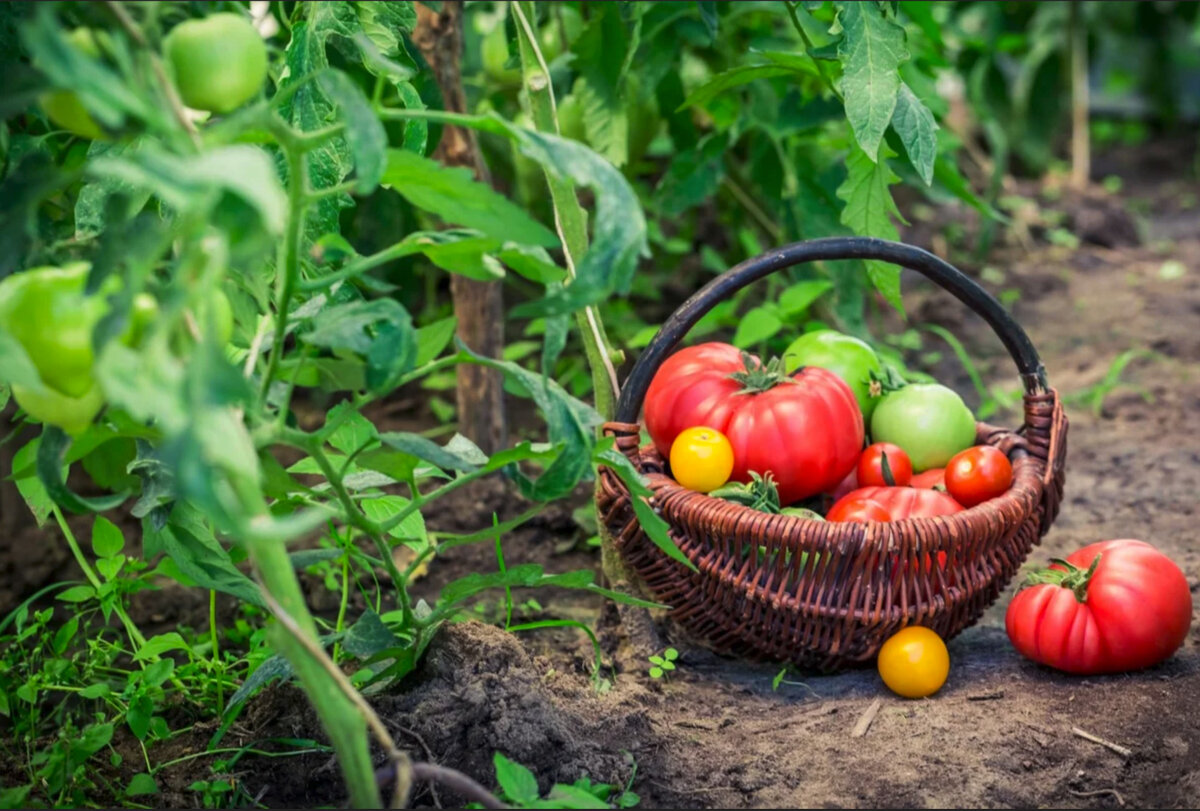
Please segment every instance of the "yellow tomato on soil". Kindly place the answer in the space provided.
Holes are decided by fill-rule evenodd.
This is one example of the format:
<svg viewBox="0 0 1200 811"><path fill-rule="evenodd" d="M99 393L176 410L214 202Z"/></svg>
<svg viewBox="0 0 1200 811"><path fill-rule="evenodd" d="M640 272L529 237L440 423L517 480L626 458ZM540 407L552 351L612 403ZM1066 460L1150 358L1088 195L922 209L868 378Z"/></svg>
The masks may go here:
<svg viewBox="0 0 1200 811"><path fill-rule="evenodd" d="M726 483L733 469L734 462L732 447L727 437L717 430L702 425L684 430L675 438L670 451L670 467L675 478L683 487L704 493L717 489Z"/></svg>
<svg viewBox="0 0 1200 811"><path fill-rule="evenodd" d="M936 693L946 681L949 671L949 657L945 643L933 630L919 626L910 626L901 630L887 640L881 648L877 662L879 672L886 685L895 693L905 698L922 698Z"/></svg>

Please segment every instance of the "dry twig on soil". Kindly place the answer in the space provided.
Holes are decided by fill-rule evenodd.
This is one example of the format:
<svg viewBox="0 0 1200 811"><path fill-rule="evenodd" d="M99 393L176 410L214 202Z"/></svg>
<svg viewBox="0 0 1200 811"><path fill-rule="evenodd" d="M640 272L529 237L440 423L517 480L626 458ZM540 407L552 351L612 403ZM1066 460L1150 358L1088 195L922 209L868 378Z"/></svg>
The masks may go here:
<svg viewBox="0 0 1200 811"><path fill-rule="evenodd" d="M1083 730L1077 727L1072 727L1072 733L1076 736L1100 745L1122 756L1127 758L1132 755L1132 750Z"/></svg>
<svg viewBox="0 0 1200 811"><path fill-rule="evenodd" d="M860 738L865 736L882 705L882 699L875 699L861 715L849 735L853 738Z"/></svg>

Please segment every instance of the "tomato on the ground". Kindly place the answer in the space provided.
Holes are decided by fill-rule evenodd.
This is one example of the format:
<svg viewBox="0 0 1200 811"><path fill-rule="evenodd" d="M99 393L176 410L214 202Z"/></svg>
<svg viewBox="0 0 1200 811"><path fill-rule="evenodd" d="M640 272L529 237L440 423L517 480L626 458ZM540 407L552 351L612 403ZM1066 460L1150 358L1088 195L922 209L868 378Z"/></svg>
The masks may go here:
<svg viewBox="0 0 1200 811"><path fill-rule="evenodd" d="M827 521L837 523L865 523L873 521L886 522L893 520L891 513L876 501L865 498L844 498L831 508L826 517Z"/></svg>
<svg viewBox="0 0 1200 811"><path fill-rule="evenodd" d="M865 449L859 459L856 470L858 486L908 486L912 482L913 474L911 461L903 449L891 443L876 442Z"/></svg>
<svg viewBox="0 0 1200 811"><path fill-rule="evenodd" d="M950 663L947 649L943 640L931 629L921 626L910 626L902 629L887 640L880 650L877 661L878 672L888 688L898 695L908 698L922 698L936 693L944 684L948 676Z"/></svg>
<svg viewBox="0 0 1200 811"><path fill-rule="evenodd" d="M174 27L164 40L164 52L183 102L190 108L224 114L233 111L254 97L262 87L268 72L267 49L261 36L245 15L232 12L219 12L203 18L188 20Z"/></svg>
<svg viewBox="0 0 1200 811"><path fill-rule="evenodd" d="M698 426L684 430L678 435L672 445L669 459L671 472L678 483L684 487L703 493L708 493L724 485L728 480L734 465L733 451L729 441L720 431L704 426Z"/></svg>
<svg viewBox="0 0 1200 811"><path fill-rule="evenodd" d="M970 448L955 455L947 464L945 471L945 486L952 497L965 507L971 507L997 497L1008 491L1013 482L1013 471L1011 463L1005 454L996 447L984 445Z"/></svg>
<svg viewBox="0 0 1200 811"><path fill-rule="evenodd" d="M973 445L975 441L976 427L974 417L956 392L938 384L910 384L884 396L876 407L871 420L870 431L873 441L893 443L904 449L911 459L914 471L918 473L929 469L943 466L957 453Z"/></svg>
<svg viewBox="0 0 1200 811"><path fill-rule="evenodd" d="M1095 674L1131 671L1149 667L1169 658L1186 639L1191 623L1193 603L1187 578L1173 560L1141 540L1122 539L1098 542L1082 548L1048 568L1031 573L1026 587L1015 595L1006 612L1006 631L1017 650L1032 660L1069 673Z"/></svg>
<svg viewBox="0 0 1200 811"><path fill-rule="evenodd" d="M793 376L785 375L778 361L763 365L755 358L727 344L705 343L678 351L664 362L652 381L645 399L645 425L659 452L667 459L674 439L685 429L703 424L722 432L731 442L734 458L733 481L749 482L751 471L774 474L782 507L834 487L853 468L864 439L862 417L850 388L836 375L824 369L810 366Z"/></svg>
<svg viewBox="0 0 1200 811"><path fill-rule="evenodd" d="M888 511L893 521L916 517L929 517L954 514L962 511L963 507L947 494L937 490L908 487L864 487L853 491L845 496L835 504L830 513L846 502L864 499L874 501Z"/></svg>

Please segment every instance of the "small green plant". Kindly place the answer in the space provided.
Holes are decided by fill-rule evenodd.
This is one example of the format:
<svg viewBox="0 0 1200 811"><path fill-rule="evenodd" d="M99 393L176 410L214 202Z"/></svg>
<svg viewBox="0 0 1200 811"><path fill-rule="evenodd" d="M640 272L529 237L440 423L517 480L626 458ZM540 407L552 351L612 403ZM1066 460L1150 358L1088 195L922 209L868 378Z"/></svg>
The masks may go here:
<svg viewBox="0 0 1200 811"><path fill-rule="evenodd" d="M501 799L515 808L601 809L608 808L633 808L640 802L639 796L630 790L637 771L635 762L629 777L624 786L602 783L594 783L586 774L571 784L555 784L544 798L540 794L537 779L529 769L497 752L494 757L497 782L499 786ZM471 804L470 808L481 808L479 804Z"/></svg>
<svg viewBox="0 0 1200 811"><path fill-rule="evenodd" d="M662 679L669 682L668 673L676 670L675 662L678 660L679 652L674 648L668 648L660 655L651 655L649 658L650 665L648 672L652 679Z"/></svg>
<svg viewBox="0 0 1200 811"><path fill-rule="evenodd" d="M1138 348L1128 350L1115 357L1102 380L1081 390L1063 395L1063 401L1068 404L1079 404L1089 406L1094 416L1100 417L1105 401L1114 391L1120 388L1130 389L1140 395L1145 402L1151 403L1155 400L1153 394L1143 387L1134 384L1122 382L1121 378L1127 367L1137 359L1161 360L1161 355L1150 350Z"/></svg>

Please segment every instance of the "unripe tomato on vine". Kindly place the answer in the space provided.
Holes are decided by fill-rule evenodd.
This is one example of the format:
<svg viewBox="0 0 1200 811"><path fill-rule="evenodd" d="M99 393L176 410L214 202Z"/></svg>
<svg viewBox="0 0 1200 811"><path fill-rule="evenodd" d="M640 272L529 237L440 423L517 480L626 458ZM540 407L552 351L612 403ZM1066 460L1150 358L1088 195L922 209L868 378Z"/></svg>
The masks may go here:
<svg viewBox="0 0 1200 811"><path fill-rule="evenodd" d="M190 108L224 114L233 111L251 99L258 93L267 77L268 61L265 43L250 21L243 15L231 12L223 12L181 23L171 30L164 42L164 53L184 104Z"/></svg>

